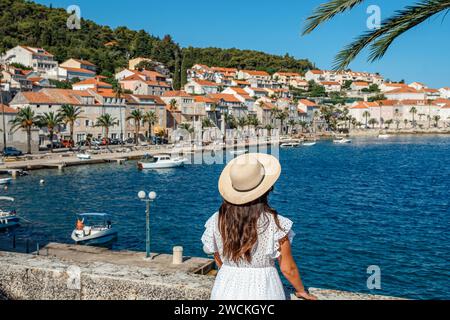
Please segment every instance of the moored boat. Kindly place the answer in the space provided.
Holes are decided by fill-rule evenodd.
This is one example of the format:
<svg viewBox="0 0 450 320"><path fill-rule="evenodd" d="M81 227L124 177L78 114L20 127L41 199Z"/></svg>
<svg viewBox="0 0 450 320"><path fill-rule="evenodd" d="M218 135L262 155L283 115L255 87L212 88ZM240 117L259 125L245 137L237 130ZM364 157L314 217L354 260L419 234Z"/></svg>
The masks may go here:
<svg viewBox="0 0 450 320"><path fill-rule="evenodd" d="M76 227L73 231L71 236L72 240L74 240L76 244L83 245L98 245L105 244L109 243L113 241L117 238L118 234L117 230L112 226L110 215L103 213L85 213L77 215L77 220Z"/></svg>
<svg viewBox="0 0 450 320"><path fill-rule="evenodd" d="M142 170L149 169L164 169L181 167L185 165L188 160L186 158L178 157L173 157L169 154L158 154L160 155L148 156L148 160L144 161L138 162L138 168Z"/></svg>
<svg viewBox="0 0 450 320"><path fill-rule="evenodd" d="M11 183L12 182L12 178L1 178L0 181L0 185L6 185Z"/></svg>
<svg viewBox="0 0 450 320"><path fill-rule="evenodd" d="M337 138L332 141L336 144L345 144L352 143L352 140L347 138Z"/></svg>
<svg viewBox="0 0 450 320"><path fill-rule="evenodd" d="M4 210L0 209L0 230L1 230L18 226L20 223L20 219L17 215L15 210L9 211ZM15 201L15 199L10 197L0 197L0 201L4 201L13 202Z"/></svg>

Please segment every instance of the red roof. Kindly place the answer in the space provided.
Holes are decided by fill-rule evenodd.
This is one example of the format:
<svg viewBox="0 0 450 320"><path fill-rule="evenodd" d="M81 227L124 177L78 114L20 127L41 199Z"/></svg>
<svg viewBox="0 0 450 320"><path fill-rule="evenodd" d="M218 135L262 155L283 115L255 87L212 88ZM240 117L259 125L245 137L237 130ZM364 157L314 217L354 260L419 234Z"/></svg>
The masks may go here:
<svg viewBox="0 0 450 320"><path fill-rule="evenodd" d="M222 100L226 102L236 103L240 103L240 99L239 101L235 96L231 94L226 94L221 93L217 94L209 94L208 97L217 101L218 100Z"/></svg>
<svg viewBox="0 0 450 320"><path fill-rule="evenodd" d="M246 73L252 76L271 76L265 71L249 70L242 70L242 72Z"/></svg>
<svg viewBox="0 0 450 320"><path fill-rule="evenodd" d="M171 91L168 91L164 92L162 96L165 97L191 97L192 99L192 96L186 92L182 90L175 90Z"/></svg>
<svg viewBox="0 0 450 320"><path fill-rule="evenodd" d="M197 79L193 80L193 81L202 86L207 86L216 87L220 86L217 83L210 81L198 79Z"/></svg>
<svg viewBox="0 0 450 320"><path fill-rule="evenodd" d="M18 112L19 111L15 109L10 107L9 106L4 104L0 104L0 111L2 112L4 111L6 113L13 113L13 114Z"/></svg>
<svg viewBox="0 0 450 320"><path fill-rule="evenodd" d="M314 102L307 99L302 99L298 101L300 102L298 103L300 103L306 106L313 107L318 105Z"/></svg>

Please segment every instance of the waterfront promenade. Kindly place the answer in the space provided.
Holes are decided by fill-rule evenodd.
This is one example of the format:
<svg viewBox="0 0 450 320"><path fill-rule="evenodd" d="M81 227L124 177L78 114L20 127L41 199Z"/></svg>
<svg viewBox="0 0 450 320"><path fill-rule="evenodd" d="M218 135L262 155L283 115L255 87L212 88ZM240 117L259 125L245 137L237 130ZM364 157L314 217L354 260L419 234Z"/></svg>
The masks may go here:
<svg viewBox="0 0 450 320"><path fill-rule="evenodd" d="M145 253L126 251L113 252L102 248L85 247L51 243L40 250L39 254L23 254L0 252L0 299L57 300L208 300L214 282L213 261L205 258L185 257L182 265L172 265L172 255L161 254L152 254L152 259L145 259ZM399 298L331 290L311 288L310 291L321 300L395 300ZM291 292L287 291L289 297Z"/></svg>

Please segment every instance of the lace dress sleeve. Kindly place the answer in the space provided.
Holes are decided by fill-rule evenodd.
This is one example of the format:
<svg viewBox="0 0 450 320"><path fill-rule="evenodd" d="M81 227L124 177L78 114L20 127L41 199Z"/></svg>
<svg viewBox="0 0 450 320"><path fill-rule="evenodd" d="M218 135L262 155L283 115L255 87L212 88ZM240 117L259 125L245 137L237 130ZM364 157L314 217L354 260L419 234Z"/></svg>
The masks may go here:
<svg viewBox="0 0 450 320"><path fill-rule="evenodd" d="M203 249L206 254L210 255L214 254L218 252L218 248L217 243L215 237L215 231L217 227L217 214L215 214L206 222L205 226L205 230L201 238L201 240L203 244Z"/></svg>
<svg viewBox="0 0 450 320"><path fill-rule="evenodd" d="M283 217L279 215L278 219L280 223L281 229L276 225L275 221L273 221L274 229L272 240L267 253L271 258L275 259L279 258L281 254L280 249L280 242L287 240L292 244L295 234L292 230L293 223L290 219Z"/></svg>

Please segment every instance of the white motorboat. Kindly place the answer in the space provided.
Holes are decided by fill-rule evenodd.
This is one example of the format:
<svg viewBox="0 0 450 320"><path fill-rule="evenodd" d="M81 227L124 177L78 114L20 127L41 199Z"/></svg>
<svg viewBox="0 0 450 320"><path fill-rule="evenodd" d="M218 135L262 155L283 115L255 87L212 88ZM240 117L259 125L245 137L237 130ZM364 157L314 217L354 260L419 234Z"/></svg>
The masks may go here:
<svg viewBox="0 0 450 320"><path fill-rule="evenodd" d="M81 160L89 160L91 159L91 155L89 154L79 153L81 154L77 154L77 158Z"/></svg>
<svg viewBox="0 0 450 320"><path fill-rule="evenodd" d="M280 145L281 148L288 148L299 147L300 145L300 143L296 142L285 142Z"/></svg>
<svg viewBox="0 0 450 320"><path fill-rule="evenodd" d="M0 185L7 185L11 183L12 182L12 178L1 178L0 181Z"/></svg>
<svg viewBox="0 0 450 320"><path fill-rule="evenodd" d="M138 168L142 170L149 169L164 169L181 167L185 165L188 160L186 158L178 157L173 157L168 154L161 154L159 155L149 156L146 161L138 162Z"/></svg>
<svg viewBox="0 0 450 320"><path fill-rule="evenodd" d="M100 213L85 213L77 215L78 220L76 227L73 231L71 237L75 242L76 244L83 245L98 245L105 244L109 243L113 241L117 238L118 234L117 230L112 226L110 217L108 214Z"/></svg>
<svg viewBox="0 0 450 320"><path fill-rule="evenodd" d="M245 149L241 150L234 150L230 151L230 154L237 156L243 155L247 153L248 151Z"/></svg>
<svg viewBox="0 0 450 320"><path fill-rule="evenodd" d="M352 140L351 139L343 138L337 138L332 141L336 144L345 144L352 143Z"/></svg>
<svg viewBox="0 0 450 320"><path fill-rule="evenodd" d="M11 211L7 211L0 209L0 230L15 227L19 225L20 221L19 217L17 215L15 210ZM5 201L14 202L15 200L14 198L8 197L0 197L0 201Z"/></svg>
<svg viewBox="0 0 450 320"><path fill-rule="evenodd" d="M381 134L377 137L380 139L389 139L390 137L390 135L386 134Z"/></svg>
<svg viewBox="0 0 450 320"><path fill-rule="evenodd" d="M311 142L303 142L303 144L301 145L306 146L314 146L318 143L314 141L309 141Z"/></svg>

